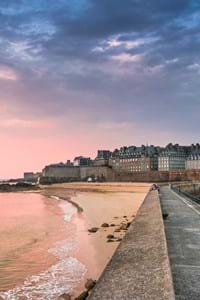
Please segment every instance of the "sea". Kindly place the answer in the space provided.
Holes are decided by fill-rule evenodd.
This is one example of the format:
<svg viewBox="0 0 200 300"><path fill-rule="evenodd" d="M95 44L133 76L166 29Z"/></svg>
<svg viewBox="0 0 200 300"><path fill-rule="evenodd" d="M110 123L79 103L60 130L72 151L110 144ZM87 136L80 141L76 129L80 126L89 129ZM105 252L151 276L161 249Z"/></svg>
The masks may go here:
<svg viewBox="0 0 200 300"><path fill-rule="evenodd" d="M78 287L83 279L87 271L86 266L77 258L76 253L79 248L79 239L77 235L77 223L73 222L73 218L77 218L78 214L76 207L66 201L53 196L49 198L37 193L26 192L22 193L0 193L0 299L11 300L24 300L28 299L35 300L41 300L45 299L50 300L57 299L58 296L64 293L70 293Z"/></svg>

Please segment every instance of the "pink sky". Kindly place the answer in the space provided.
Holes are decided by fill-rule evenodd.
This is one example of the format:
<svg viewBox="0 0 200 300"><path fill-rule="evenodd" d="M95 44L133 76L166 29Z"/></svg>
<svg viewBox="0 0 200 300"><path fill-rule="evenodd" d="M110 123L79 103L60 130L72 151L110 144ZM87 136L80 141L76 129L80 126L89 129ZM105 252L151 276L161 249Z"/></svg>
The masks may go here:
<svg viewBox="0 0 200 300"><path fill-rule="evenodd" d="M72 127L64 130L62 127L63 123L58 122L51 120L52 123L40 122L35 124L28 128L24 128L25 122L18 122L18 128L16 129L16 121L6 123L6 130L10 131L0 132L1 147L0 166L0 178L11 178L22 177L24 171L41 171L43 167L47 164L73 159L77 155L90 156L94 158L98 149L108 149L112 150L123 145L128 145L146 143L155 143L162 144L169 140L170 133L166 132L157 133L156 137L150 133L147 129L141 129L135 125L135 129L133 124L101 123L94 128L88 124L84 123L80 126L76 126L72 123ZM148 135L150 137L149 142L147 139ZM175 136L173 140L177 140Z"/></svg>

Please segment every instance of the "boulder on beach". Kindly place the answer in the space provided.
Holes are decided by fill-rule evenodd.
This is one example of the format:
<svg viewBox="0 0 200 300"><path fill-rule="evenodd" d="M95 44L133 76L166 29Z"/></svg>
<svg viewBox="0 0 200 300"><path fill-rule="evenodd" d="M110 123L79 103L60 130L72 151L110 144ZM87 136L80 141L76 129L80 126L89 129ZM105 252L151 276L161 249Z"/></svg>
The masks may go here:
<svg viewBox="0 0 200 300"><path fill-rule="evenodd" d="M61 295L60 295L58 299L59 300L71 300L72 298L70 294L65 293Z"/></svg>
<svg viewBox="0 0 200 300"><path fill-rule="evenodd" d="M79 296L74 299L76 300L83 300L87 299L88 295L89 295L88 291L83 291L85 292L82 292Z"/></svg>
<svg viewBox="0 0 200 300"><path fill-rule="evenodd" d="M108 239L113 239L114 237L114 235L110 234L108 235L107 236Z"/></svg>
<svg viewBox="0 0 200 300"><path fill-rule="evenodd" d="M122 241L122 238L119 238L115 241L118 242Z"/></svg>
<svg viewBox="0 0 200 300"><path fill-rule="evenodd" d="M88 228L88 232L93 233L97 232L99 228L95 227L93 227L89 229Z"/></svg>
<svg viewBox="0 0 200 300"><path fill-rule="evenodd" d="M109 224L108 223L104 223L100 226L103 227L109 227Z"/></svg>
<svg viewBox="0 0 200 300"><path fill-rule="evenodd" d="M119 229L122 230L127 230L127 225L126 224L122 224Z"/></svg>
<svg viewBox="0 0 200 300"><path fill-rule="evenodd" d="M127 222L127 228L129 228L131 224L131 222Z"/></svg>
<svg viewBox="0 0 200 300"><path fill-rule="evenodd" d="M96 282L95 280L91 279L87 279L86 283L85 284L85 288L89 291L95 286Z"/></svg>
<svg viewBox="0 0 200 300"><path fill-rule="evenodd" d="M114 240L112 239L108 239L107 242L109 243L110 242L114 242Z"/></svg>

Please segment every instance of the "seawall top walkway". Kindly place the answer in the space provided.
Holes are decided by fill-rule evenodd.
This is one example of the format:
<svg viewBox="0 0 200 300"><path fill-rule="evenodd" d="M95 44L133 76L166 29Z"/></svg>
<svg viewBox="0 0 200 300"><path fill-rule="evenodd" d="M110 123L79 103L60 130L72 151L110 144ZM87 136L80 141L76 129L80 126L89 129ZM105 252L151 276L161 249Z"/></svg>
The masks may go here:
<svg viewBox="0 0 200 300"><path fill-rule="evenodd" d="M157 191L151 191L145 199L136 217L108 265L107 266L88 299L92 300L173 300L175 299L169 263L165 236L161 210Z"/></svg>
<svg viewBox="0 0 200 300"><path fill-rule="evenodd" d="M178 195L168 187L161 187L161 194L160 198L163 212L170 214L165 221L165 227L168 249L172 272L176 297L179 300L200 300L200 210L200 206L194 203L190 200L184 197Z"/></svg>

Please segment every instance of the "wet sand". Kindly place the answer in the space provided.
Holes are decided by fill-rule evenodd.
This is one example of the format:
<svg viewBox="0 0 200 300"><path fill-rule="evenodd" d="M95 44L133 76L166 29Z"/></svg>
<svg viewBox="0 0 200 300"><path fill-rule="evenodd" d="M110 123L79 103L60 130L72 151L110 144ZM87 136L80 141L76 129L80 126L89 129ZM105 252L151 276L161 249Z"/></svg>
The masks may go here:
<svg viewBox="0 0 200 300"><path fill-rule="evenodd" d="M73 221L77 228L77 234L80 246L77 255L78 259L87 267L87 271L79 287L78 291L81 291L87 278L98 279L120 242L116 240L122 238L127 230L119 230L120 227L127 223L132 222L150 187L150 184L142 183L65 183L52 185L44 189L42 193L47 196L55 196L70 202L77 207L78 214L74 216ZM94 234L87 231L95 226L99 229ZM110 243L108 241L107 235L111 234L115 237ZM100 227L104 223L108 223L110 227Z"/></svg>

